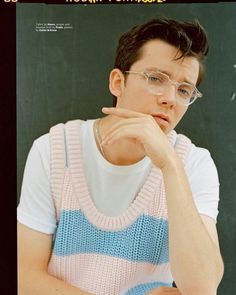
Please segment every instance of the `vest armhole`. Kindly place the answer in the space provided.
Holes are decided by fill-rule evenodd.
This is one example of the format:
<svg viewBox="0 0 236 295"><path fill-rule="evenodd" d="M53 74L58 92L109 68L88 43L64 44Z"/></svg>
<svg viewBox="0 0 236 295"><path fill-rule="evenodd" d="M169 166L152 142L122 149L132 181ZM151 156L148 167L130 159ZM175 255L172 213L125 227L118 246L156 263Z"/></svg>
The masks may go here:
<svg viewBox="0 0 236 295"><path fill-rule="evenodd" d="M177 153L183 162L184 162L187 156L190 151L192 143L190 139L189 138L182 134L178 134L178 136L176 142L175 149Z"/></svg>
<svg viewBox="0 0 236 295"><path fill-rule="evenodd" d="M62 192L64 180L65 172L68 165L67 146L65 132L65 125L61 123L56 125L51 128L49 133L50 143L50 183L51 193L55 209L57 223L59 220L60 210L61 208Z"/></svg>

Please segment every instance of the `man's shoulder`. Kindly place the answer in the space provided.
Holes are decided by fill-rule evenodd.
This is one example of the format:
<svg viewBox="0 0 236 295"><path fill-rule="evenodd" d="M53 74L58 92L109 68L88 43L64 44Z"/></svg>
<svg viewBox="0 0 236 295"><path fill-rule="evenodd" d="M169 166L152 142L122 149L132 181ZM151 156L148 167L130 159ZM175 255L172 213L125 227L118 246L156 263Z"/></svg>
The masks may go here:
<svg viewBox="0 0 236 295"><path fill-rule="evenodd" d="M177 142L182 139L184 139L189 142L190 146L190 155L194 155L192 154L199 156L200 158L203 157L203 158L207 157L211 157L210 153L208 149L200 146L198 146L193 142L191 138L184 134L180 133L176 133L176 142Z"/></svg>
<svg viewBox="0 0 236 295"><path fill-rule="evenodd" d="M66 125L71 124L76 124L80 123L82 128L88 128L90 123L94 120L86 120L77 119L73 120L70 120L64 123L60 123L54 124L50 129L49 127L49 132L42 135L35 139L33 145L37 150L43 158L47 158L48 160L50 157L50 133L53 127L54 128L60 126L64 129Z"/></svg>
<svg viewBox="0 0 236 295"><path fill-rule="evenodd" d="M206 163L210 163L214 165L214 161L213 160L210 152L207 148L199 146L196 145L189 137L185 135L180 133L176 133L176 142L180 141L181 139L186 141L189 145L189 150L187 154L185 162L186 164L191 163L191 165L198 165L202 163L203 163L203 166Z"/></svg>
<svg viewBox="0 0 236 295"><path fill-rule="evenodd" d="M85 123L91 121L91 120L76 119L72 119L70 120L69 120L65 122L61 122L55 123L52 127L51 125L50 131L53 127L54 128L58 126L62 126L64 127L69 125L80 124Z"/></svg>
<svg viewBox="0 0 236 295"><path fill-rule="evenodd" d="M207 148L205 148L198 146L191 142L190 148L185 161L185 166L191 168L191 170L196 171L207 171L211 173L217 173L217 170L213 159L210 152Z"/></svg>
<svg viewBox="0 0 236 295"><path fill-rule="evenodd" d="M197 161L207 161L212 160L212 158L209 150L205 148L197 146L193 143L191 143L191 146L190 151L188 156L193 158Z"/></svg>
<svg viewBox="0 0 236 295"><path fill-rule="evenodd" d="M49 133L45 133L47 134L44 134L40 136L34 140L34 144L38 147L44 146L48 144L49 142Z"/></svg>
<svg viewBox="0 0 236 295"><path fill-rule="evenodd" d="M50 157L50 144L49 133L48 133L41 135L41 136L34 140L33 147L33 148L37 150L37 152L43 160L49 161Z"/></svg>

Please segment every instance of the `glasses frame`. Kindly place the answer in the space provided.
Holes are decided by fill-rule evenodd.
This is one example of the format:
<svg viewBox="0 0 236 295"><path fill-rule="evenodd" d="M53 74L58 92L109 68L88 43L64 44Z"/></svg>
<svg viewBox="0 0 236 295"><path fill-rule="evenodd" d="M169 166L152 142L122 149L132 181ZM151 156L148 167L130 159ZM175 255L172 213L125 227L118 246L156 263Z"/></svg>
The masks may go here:
<svg viewBox="0 0 236 295"><path fill-rule="evenodd" d="M175 89L177 89L177 85L178 86L182 84L189 85L193 86L195 90L195 94L193 97L192 101L188 103L185 103L180 100L177 98L180 103L186 106L188 106L195 102L197 98L201 98L203 95L194 85L189 83L185 82L180 83L176 81L170 79L170 77L166 74L160 71L153 71L149 72L143 71L134 71L130 70L132 71L125 71L125 73L132 74L138 74L143 75L146 79L148 85L148 80L150 75L153 73L159 73L165 76L168 80L168 84L171 84L175 86Z"/></svg>

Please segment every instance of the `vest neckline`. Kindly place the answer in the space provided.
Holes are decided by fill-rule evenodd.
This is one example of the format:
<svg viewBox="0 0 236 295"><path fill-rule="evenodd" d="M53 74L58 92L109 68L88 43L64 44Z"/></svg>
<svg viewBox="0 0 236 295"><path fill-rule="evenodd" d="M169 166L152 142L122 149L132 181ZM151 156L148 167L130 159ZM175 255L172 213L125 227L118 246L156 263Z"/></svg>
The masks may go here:
<svg viewBox="0 0 236 295"><path fill-rule="evenodd" d="M146 180L137 194L133 201L125 211L119 215L115 216L108 216L99 211L96 207L92 199L84 173L81 144L79 135L81 122L79 119L74 121L71 121L66 124L67 139L68 151L70 160L70 172L74 191L79 201L80 206L87 219L95 226L108 231L116 231L121 230L132 224L139 216L147 212L148 207L152 205L152 201L161 186L162 178L161 170L153 165ZM173 130L167 135L171 143L174 144L176 137L176 132Z"/></svg>

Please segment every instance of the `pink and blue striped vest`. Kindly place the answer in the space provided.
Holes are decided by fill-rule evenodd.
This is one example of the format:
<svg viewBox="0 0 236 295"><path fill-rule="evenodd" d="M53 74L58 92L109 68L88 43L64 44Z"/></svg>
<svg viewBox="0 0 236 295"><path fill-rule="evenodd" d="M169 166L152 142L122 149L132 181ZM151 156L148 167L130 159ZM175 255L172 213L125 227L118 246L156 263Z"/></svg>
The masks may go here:
<svg viewBox="0 0 236 295"><path fill-rule="evenodd" d="M51 190L55 208L58 227L54 236L52 248L52 255L47 269L50 274L76 287L96 295L142 295L159 286L171 286L173 280L170 269L168 247L168 220L164 186L161 170L153 165L147 178L134 200L123 214L113 217L106 216L97 210L92 200L84 173L79 133L81 121L76 119L65 124L59 124L51 128L50 133L51 165ZM178 134L175 144L175 149L179 156L184 161L192 142L183 135ZM175 131L171 131L167 136L174 145Z"/></svg>

